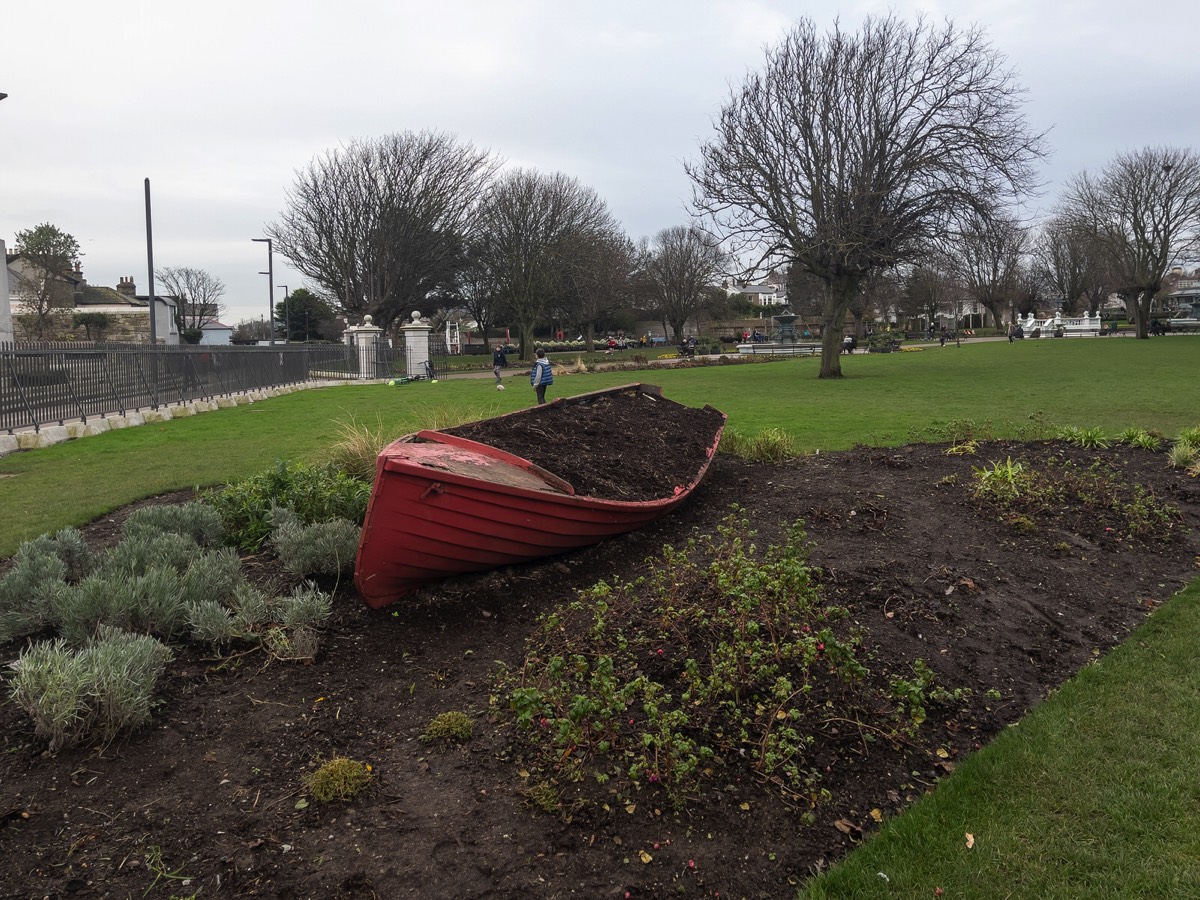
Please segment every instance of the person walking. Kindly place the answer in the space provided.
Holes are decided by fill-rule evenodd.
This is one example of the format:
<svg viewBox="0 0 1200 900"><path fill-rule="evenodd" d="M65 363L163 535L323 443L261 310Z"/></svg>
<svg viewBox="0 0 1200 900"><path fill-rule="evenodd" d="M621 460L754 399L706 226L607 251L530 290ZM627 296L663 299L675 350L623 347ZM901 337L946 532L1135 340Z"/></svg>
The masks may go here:
<svg viewBox="0 0 1200 900"><path fill-rule="evenodd" d="M493 358L493 370L496 381L498 387L502 386L502 370L508 366L506 353L502 344L497 344L494 349Z"/></svg>
<svg viewBox="0 0 1200 900"><path fill-rule="evenodd" d="M553 383L553 376L551 364L542 348L537 348L536 353L536 358L530 375L531 383L535 390L538 404L542 404L546 402L545 396L547 387Z"/></svg>

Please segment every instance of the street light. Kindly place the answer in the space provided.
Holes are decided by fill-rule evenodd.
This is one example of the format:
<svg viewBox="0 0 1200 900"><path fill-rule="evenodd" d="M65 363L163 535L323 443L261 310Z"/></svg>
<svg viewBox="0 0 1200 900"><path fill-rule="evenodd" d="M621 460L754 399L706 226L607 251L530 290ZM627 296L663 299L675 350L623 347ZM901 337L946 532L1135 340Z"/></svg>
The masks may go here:
<svg viewBox="0 0 1200 900"><path fill-rule="evenodd" d="M269 341L269 345L274 346L274 309L273 292L274 288L273 275L273 256L272 239L267 238L250 239L254 242L263 242L267 244L268 252L268 272L259 274L267 274L269 278L268 282L269 292L269 308L271 323L268 334Z"/></svg>
<svg viewBox="0 0 1200 900"><path fill-rule="evenodd" d="M290 337L290 320L288 306L289 289L287 285L277 285L284 290L285 321L284 324L284 344L289 343Z"/></svg>

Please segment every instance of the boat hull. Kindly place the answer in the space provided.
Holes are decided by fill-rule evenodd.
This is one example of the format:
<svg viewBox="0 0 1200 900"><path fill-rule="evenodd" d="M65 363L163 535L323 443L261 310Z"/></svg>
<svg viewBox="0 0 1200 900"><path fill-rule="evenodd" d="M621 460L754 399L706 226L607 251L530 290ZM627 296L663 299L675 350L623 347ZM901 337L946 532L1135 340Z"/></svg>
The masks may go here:
<svg viewBox="0 0 1200 900"><path fill-rule="evenodd" d="M378 455L376 479L358 549L354 583L368 605L378 609L420 588L450 576L526 562L588 546L647 525L678 507L702 480L718 447L724 416L704 462L689 484L677 487L670 496L646 501L618 501L574 494L569 484L523 459L486 445L427 430L396 440Z"/></svg>

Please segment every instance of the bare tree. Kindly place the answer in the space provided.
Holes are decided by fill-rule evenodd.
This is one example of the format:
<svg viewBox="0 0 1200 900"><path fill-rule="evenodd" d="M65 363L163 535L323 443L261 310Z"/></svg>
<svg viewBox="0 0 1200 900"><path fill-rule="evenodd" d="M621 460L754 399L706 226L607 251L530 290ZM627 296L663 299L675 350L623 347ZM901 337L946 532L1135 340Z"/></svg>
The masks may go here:
<svg viewBox="0 0 1200 900"><path fill-rule="evenodd" d="M991 313L994 327L1001 329L1005 310L1011 310L1016 302L1021 273L1021 260L1026 247L1027 231L1019 222L1006 216L973 214L969 216L961 229L946 241L945 256L966 293Z"/></svg>
<svg viewBox="0 0 1200 900"><path fill-rule="evenodd" d="M476 243L480 258L499 294L503 308L520 334L520 359L531 359L534 328L543 322L563 275L563 254L569 238L615 232L617 226L604 201L593 190L558 172L547 175L528 170L514 170L501 177L489 190L483 202Z"/></svg>
<svg viewBox="0 0 1200 900"><path fill-rule="evenodd" d="M1033 186L1033 163L1043 155L1042 137L1031 133L1019 107L1022 91L979 29L961 31L949 21L939 30L920 18L914 26L890 16L867 19L857 36L837 26L823 38L810 20L802 20L767 54L764 72L750 75L721 110L716 137L701 147L701 163L689 166L697 209L711 218L719 232L736 243L735 252L753 249L760 263L780 256L823 280L829 288L823 313L823 353L820 378L840 377L840 344L844 314L867 274L917 258L930 240L967 211L986 211Z"/></svg>
<svg viewBox="0 0 1200 900"><path fill-rule="evenodd" d="M908 268L903 280L902 307L913 318L924 318L928 324L933 324L942 315L956 316L958 309L957 299L962 290L951 271L947 260L931 251L920 262Z"/></svg>
<svg viewBox="0 0 1200 900"><path fill-rule="evenodd" d="M177 298L176 317L181 336L186 335L191 343L199 343L200 332L204 325L219 320L224 311L224 305L220 302L226 287L220 279L203 270L189 267L166 267L155 272L155 276L163 286L163 293Z"/></svg>
<svg viewBox="0 0 1200 900"><path fill-rule="evenodd" d="M1063 203L1071 223L1096 240L1114 276L1116 291L1126 297L1135 322L1137 338L1149 337L1148 325L1154 299L1162 287L1163 279L1173 265L1193 258L1200 245L1200 156L1192 149L1158 147L1121 154L1096 177L1085 172L1070 181Z"/></svg>
<svg viewBox="0 0 1200 900"><path fill-rule="evenodd" d="M44 223L34 228L15 233L15 251L24 261L24 265L17 269L16 289L24 304L31 330L40 338L44 335L47 317L51 309L71 306L73 302L72 284L66 280L81 255L78 242L73 236L48 223Z"/></svg>
<svg viewBox="0 0 1200 900"><path fill-rule="evenodd" d="M1032 248L1033 264L1040 279L1074 311L1082 304L1089 313L1097 313L1105 299L1112 291L1113 278L1101 246L1088 229L1078 227L1067 214L1056 214L1044 224Z"/></svg>
<svg viewBox="0 0 1200 900"><path fill-rule="evenodd" d="M706 289L716 281L728 265L728 257L716 239L695 226L672 226L657 233L650 247L643 274L654 298L664 325L669 325L676 342L682 341L686 321L702 307L706 298Z"/></svg>
<svg viewBox="0 0 1200 900"><path fill-rule="evenodd" d="M501 292L478 248L472 244L468 246L465 265L458 274L454 288L454 301L467 311L481 331L482 336L486 343L492 329L497 325L503 314Z"/></svg>
<svg viewBox="0 0 1200 900"><path fill-rule="evenodd" d="M267 230L277 249L339 306L340 311L356 320L369 313L384 329L416 308L428 311L427 297L450 283L463 263L464 243L474 221L479 198L499 165L488 154L442 133L427 132L390 134L374 141L360 141L316 159L298 177L288 193L286 211Z"/></svg>
<svg viewBox="0 0 1200 900"><path fill-rule="evenodd" d="M593 350L597 326L613 317L620 308L630 305L632 294L632 280L637 269L638 254L633 244L622 231L575 232L559 246L562 261L560 287L559 312L564 321L575 323L583 335L587 351Z"/></svg>

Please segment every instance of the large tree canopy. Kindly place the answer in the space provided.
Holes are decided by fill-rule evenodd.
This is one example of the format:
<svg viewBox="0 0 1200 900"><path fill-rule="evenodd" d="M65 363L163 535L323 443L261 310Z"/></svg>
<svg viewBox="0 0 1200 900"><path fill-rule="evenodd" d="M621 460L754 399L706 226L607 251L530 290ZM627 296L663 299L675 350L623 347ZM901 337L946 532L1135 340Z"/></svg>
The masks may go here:
<svg viewBox="0 0 1200 900"><path fill-rule="evenodd" d="M979 29L962 31L949 22L939 29L920 18L914 26L890 16L867 19L858 35L843 31L838 24L830 34L820 35L810 20L799 21L778 46L767 50L764 71L749 76L721 110L714 138L702 146L700 163L688 166L697 210L709 216L737 254L753 251L760 262L780 257L820 278L829 288L823 313L823 359L819 377L840 377L840 342L845 311L869 273L918 258L932 239L967 211L986 213L1033 186L1033 164L1043 153L1041 136L1031 133L1020 109L1021 88Z"/></svg>
<svg viewBox="0 0 1200 900"><path fill-rule="evenodd" d="M499 164L487 154L448 135L426 131L391 134L373 141L358 141L316 159L298 177L288 193L286 211L267 230L278 251L325 293L348 318L359 321L367 313L383 328L417 308L428 313L426 300L433 292L450 285L463 262L463 250L481 195Z"/></svg>
<svg viewBox="0 0 1200 900"><path fill-rule="evenodd" d="M200 338L200 332L204 325L218 321L223 314L224 306L220 301L225 291L225 286L221 279L204 270L191 267L166 267L155 272L155 276L162 283L165 294L177 297L176 318L181 335L193 335L197 343Z"/></svg>

